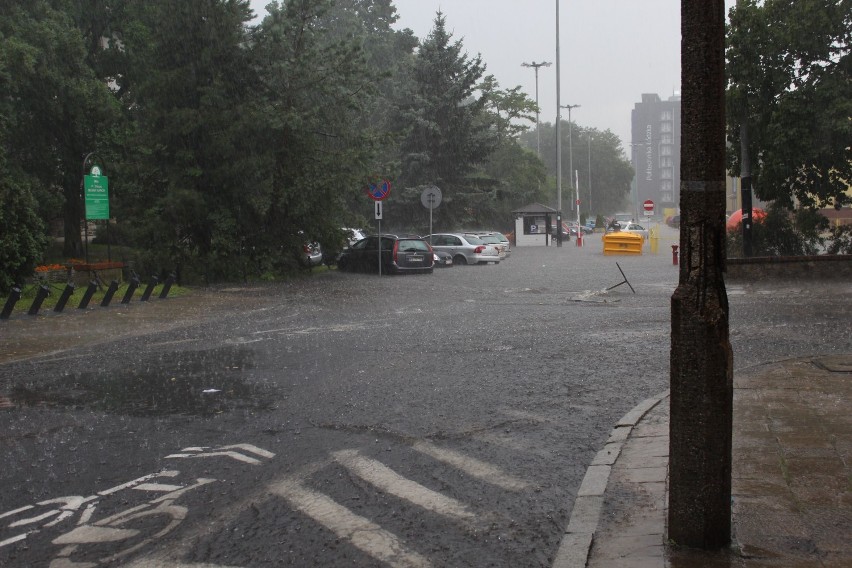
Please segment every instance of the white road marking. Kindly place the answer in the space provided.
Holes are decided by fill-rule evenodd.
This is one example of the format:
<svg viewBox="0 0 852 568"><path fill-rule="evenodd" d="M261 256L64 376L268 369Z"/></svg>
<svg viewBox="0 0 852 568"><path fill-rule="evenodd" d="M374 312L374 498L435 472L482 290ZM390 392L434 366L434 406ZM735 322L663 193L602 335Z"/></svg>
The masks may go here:
<svg viewBox="0 0 852 568"><path fill-rule="evenodd" d="M19 541L26 539L29 533L23 533L25 534L18 535L2 541L0 541L0 548Z"/></svg>
<svg viewBox="0 0 852 568"><path fill-rule="evenodd" d="M260 460L251 457L235 451L229 450L237 449L245 451L270 460L276 454L250 444L235 444L216 448L212 452L205 451L211 448L205 447L191 447L183 448L180 453L171 454L166 456L166 458L181 458L185 459L213 457L222 456L253 465L260 465Z"/></svg>
<svg viewBox="0 0 852 568"><path fill-rule="evenodd" d="M510 491L519 491L527 488L529 484L524 481L503 472L497 467L454 451L440 448L428 442L420 441L412 445L415 450L448 464L461 470L471 476Z"/></svg>
<svg viewBox="0 0 852 568"><path fill-rule="evenodd" d="M403 544L396 536L365 518L356 515L349 510L323 494L307 489L295 480L287 480L270 485L270 491L286 500L297 509L323 525L341 538L347 539L356 547L376 559L393 567L406 568L426 568L430 566L428 559L413 551L407 550Z"/></svg>
<svg viewBox="0 0 852 568"><path fill-rule="evenodd" d="M266 450L250 444L235 444L233 445L223 446L216 449L221 450L225 450L240 449L257 455L263 457L270 459L274 457L275 454Z"/></svg>
<svg viewBox="0 0 852 568"><path fill-rule="evenodd" d="M171 458L184 458L189 459L194 458L223 457L229 457L235 460L254 465L259 465L261 464L260 460L235 452L226 451L224 452L216 452L192 454L181 453L164 456L168 459Z"/></svg>
<svg viewBox="0 0 852 568"><path fill-rule="evenodd" d="M18 513L34 508L34 506L32 505L28 505L23 507L0 514L0 519L1 519L8 516L12 516Z"/></svg>
<svg viewBox="0 0 852 568"><path fill-rule="evenodd" d="M144 483L137 486L133 487L134 490L144 491L165 492L169 492L178 490L183 487L179 485L175 485L152 483Z"/></svg>
<svg viewBox="0 0 852 568"><path fill-rule="evenodd" d="M463 521L468 521L475 518L475 514L468 510L466 506L458 501L431 490L409 479L405 478L379 462L359 455L356 449L333 452L334 458L352 472L381 490L411 502L423 508L447 517Z"/></svg>
<svg viewBox="0 0 852 568"><path fill-rule="evenodd" d="M146 475L120 485L98 492L98 495L103 496L107 496L127 488L132 487L145 481L159 477L176 477L180 473L175 470L165 470L163 471Z"/></svg>

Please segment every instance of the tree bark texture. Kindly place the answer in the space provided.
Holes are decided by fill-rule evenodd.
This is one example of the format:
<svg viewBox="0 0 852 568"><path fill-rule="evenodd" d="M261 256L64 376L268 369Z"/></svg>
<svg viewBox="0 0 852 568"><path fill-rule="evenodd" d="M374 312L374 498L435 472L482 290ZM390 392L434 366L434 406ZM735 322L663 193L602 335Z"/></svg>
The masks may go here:
<svg viewBox="0 0 852 568"><path fill-rule="evenodd" d="M732 355L729 339L728 305L723 276L725 265L725 149L724 0L682 0L682 107L680 269L678 286L672 298L670 460L668 538L678 545L708 549L723 547L730 542L731 522Z"/></svg>

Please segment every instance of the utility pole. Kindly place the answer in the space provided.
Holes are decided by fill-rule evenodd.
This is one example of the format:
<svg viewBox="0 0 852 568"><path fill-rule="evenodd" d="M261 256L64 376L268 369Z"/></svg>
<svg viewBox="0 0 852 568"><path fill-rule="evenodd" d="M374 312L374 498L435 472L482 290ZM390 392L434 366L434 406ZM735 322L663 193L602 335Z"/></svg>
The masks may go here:
<svg viewBox="0 0 852 568"><path fill-rule="evenodd" d="M671 300L670 419L668 540L678 545L704 549L718 549L729 545L731 534L731 492L733 377L733 357L729 337L729 307L724 283L726 186L725 179L725 0L681 0L682 130L690 134L681 140L681 212L679 282Z"/></svg>
<svg viewBox="0 0 852 568"><path fill-rule="evenodd" d="M540 137L540 121L539 114L540 116L539 101L539 92L538 73L540 66L548 67L552 64L549 62L537 62L525 63L520 64L524 67L533 67L535 74L535 84L536 118L537 148L537 155L541 158Z"/></svg>

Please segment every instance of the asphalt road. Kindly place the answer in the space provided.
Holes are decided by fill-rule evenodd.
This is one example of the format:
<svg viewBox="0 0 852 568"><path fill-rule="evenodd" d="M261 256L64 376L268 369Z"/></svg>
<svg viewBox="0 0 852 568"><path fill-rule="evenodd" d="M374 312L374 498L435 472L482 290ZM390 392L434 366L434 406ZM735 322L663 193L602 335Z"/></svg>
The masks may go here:
<svg viewBox="0 0 852 568"><path fill-rule="evenodd" d="M678 281L669 246L677 234L664 232L659 255L603 257L599 235L588 237L585 246L516 249L499 265L454 267L419 276L387 277L331 271L284 285L221 288L187 297L85 312L19 318L0 324L0 556L1 566L549 566L562 538L577 489L588 465L618 419L639 402L668 388L670 297ZM736 369L795 356L850 351L850 285L783 282L770 285L728 285ZM617 261L636 292L621 282Z"/></svg>

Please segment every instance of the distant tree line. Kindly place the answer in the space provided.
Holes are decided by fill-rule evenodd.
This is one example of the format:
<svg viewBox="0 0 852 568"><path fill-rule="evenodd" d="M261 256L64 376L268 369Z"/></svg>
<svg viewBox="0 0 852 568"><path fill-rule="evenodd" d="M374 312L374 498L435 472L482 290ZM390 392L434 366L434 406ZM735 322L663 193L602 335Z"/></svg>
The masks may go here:
<svg viewBox="0 0 852 568"><path fill-rule="evenodd" d="M541 126L542 158L536 154L535 103L517 87L504 90L479 56L471 56L447 30L444 16L439 12L426 39L392 27L398 19L392 0L289 0L269 3L267 15L255 25L248 0L5 0L0 11L0 293L33 274L53 233L61 232L66 258L83 256L82 158L90 153L110 179L111 241L131 247L145 266L176 268L188 277L211 281L279 273L295 266L304 241L333 242L341 238L340 226L372 226L372 204L363 191L367 184L385 178L393 185L382 228L423 233L428 229L428 211L419 203L423 187L439 186L444 201L434 212L435 228L511 228L513 210L534 201L555 204L555 126ZM850 171L849 0L748 0L738 3L729 32L730 126L735 145L738 121L749 120L757 195L766 199L796 198L802 203L842 202ZM591 166L591 213L610 213L624 206L633 174L616 135L574 125L572 144L584 209ZM563 164L569 160L567 139L562 141Z"/></svg>

